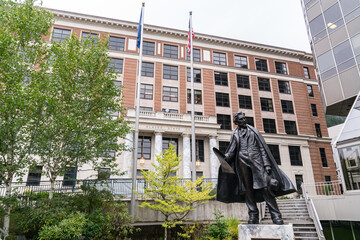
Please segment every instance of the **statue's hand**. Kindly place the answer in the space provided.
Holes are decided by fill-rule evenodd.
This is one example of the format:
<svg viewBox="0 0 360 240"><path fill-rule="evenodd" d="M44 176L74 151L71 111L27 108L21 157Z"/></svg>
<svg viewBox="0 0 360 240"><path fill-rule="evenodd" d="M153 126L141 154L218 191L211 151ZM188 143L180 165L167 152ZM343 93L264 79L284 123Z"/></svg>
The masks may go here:
<svg viewBox="0 0 360 240"><path fill-rule="evenodd" d="M271 167L269 166L265 166L265 169L268 174L270 174L271 170Z"/></svg>

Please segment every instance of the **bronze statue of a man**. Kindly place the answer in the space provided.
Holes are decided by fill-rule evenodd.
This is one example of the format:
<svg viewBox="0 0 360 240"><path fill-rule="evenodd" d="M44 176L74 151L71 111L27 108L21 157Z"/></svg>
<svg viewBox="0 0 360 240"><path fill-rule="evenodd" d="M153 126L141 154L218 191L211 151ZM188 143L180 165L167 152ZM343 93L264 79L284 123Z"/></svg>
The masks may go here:
<svg viewBox="0 0 360 240"><path fill-rule="evenodd" d="M233 131L230 143L225 153L224 159L231 167L236 174L229 173L220 167L219 172L217 190L217 200L225 203L238 202L245 202L249 210L249 224L259 224L259 212L256 203L264 201L266 202L274 224L284 224L274 196L280 196L291 193L296 191L294 186L288 178L278 167L265 141L259 132L253 127L246 124L244 113L239 112L234 115L234 122L238 127ZM222 157L217 154L220 159Z"/></svg>

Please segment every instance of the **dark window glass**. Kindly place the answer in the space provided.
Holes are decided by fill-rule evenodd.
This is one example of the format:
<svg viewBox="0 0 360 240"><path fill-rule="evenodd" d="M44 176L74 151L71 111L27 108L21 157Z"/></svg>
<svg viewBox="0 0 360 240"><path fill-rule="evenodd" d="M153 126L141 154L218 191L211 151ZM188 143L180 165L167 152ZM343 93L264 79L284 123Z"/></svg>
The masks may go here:
<svg viewBox="0 0 360 240"><path fill-rule="evenodd" d="M174 147L176 151L176 154L178 154L178 139L176 138L163 138L162 141L162 152L164 153L166 149L169 149L169 144L171 143Z"/></svg>
<svg viewBox="0 0 360 240"><path fill-rule="evenodd" d="M153 111L153 109L154 108L150 107L141 106L139 107L140 111Z"/></svg>
<svg viewBox="0 0 360 240"><path fill-rule="evenodd" d="M239 107L239 108L248 109L252 109L252 105L251 96L242 95L238 95Z"/></svg>
<svg viewBox="0 0 360 240"><path fill-rule="evenodd" d="M176 87L171 87L163 86L163 101L177 102L178 100L178 88Z"/></svg>
<svg viewBox="0 0 360 240"><path fill-rule="evenodd" d="M98 171L98 179L103 180L109 179L111 174L111 172L109 168L100 168Z"/></svg>
<svg viewBox="0 0 360 240"><path fill-rule="evenodd" d="M236 75L237 79L237 87L239 88L243 88L250 89L250 87L249 76L240 75Z"/></svg>
<svg viewBox="0 0 360 240"><path fill-rule="evenodd" d="M142 50L144 55L153 55L151 56L155 55L155 44L156 43L152 42L143 41L143 50Z"/></svg>
<svg viewBox="0 0 360 240"><path fill-rule="evenodd" d="M202 104L202 91L200 90L194 90L194 104ZM187 103L191 104L191 89L187 89Z"/></svg>
<svg viewBox="0 0 360 240"><path fill-rule="evenodd" d="M92 40L95 44L97 44L98 36L99 35L95 33L83 32L82 33L82 39L86 39L88 38Z"/></svg>
<svg viewBox="0 0 360 240"><path fill-rule="evenodd" d="M109 39L109 50L120 51L124 51L125 43L125 38L110 36Z"/></svg>
<svg viewBox="0 0 360 240"><path fill-rule="evenodd" d="M204 114L201 112L194 111L194 115L197 116L201 116ZM187 111L188 114L191 114L191 111Z"/></svg>
<svg viewBox="0 0 360 240"><path fill-rule="evenodd" d="M194 83L201 83L201 70L199 69L193 69L193 75ZM191 69L189 68L187 68L187 82L191 82Z"/></svg>
<svg viewBox="0 0 360 240"><path fill-rule="evenodd" d="M294 121L284 120L284 122L285 130L286 134L297 135L297 131L296 122Z"/></svg>
<svg viewBox="0 0 360 240"><path fill-rule="evenodd" d="M313 90L311 85L307 85L308 95L310 97L314 97L314 95Z"/></svg>
<svg viewBox="0 0 360 240"><path fill-rule="evenodd" d="M223 141L219 141L219 151L223 153L224 155L226 151L230 143L231 142Z"/></svg>
<svg viewBox="0 0 360 240"><path fill-rule="evenodd" d="M113 68L114 72L121 74L122 74L123 70L123 59L111 58L110 57L110 62L108 66L108 70L109 68Z"/></svg>
<svg viewBox="0 0 360 240"><path fill-rule="evenodd" d="M219 65L226 65L226 55L225 53L213 52L213 63Z"/></svg>
<svg viewBox="0 0 360 240"><path fill-rule="evenodd" d="M141 76L152 77L154 76L154 63L142 62Z"/></svg>
<svg viewBox="0 0 360 240"><path fill-rule="evenodd" d="M311 104L312 115L314 116L318 116L317 111L316 104Z"/></svg>
<svg viewBox="0 0 360 240"><path fill-rule="evenodd" d="M304 71L305 78L310 79L310 76L308 67L303 67Z"/></svg>
<svg viewBox="0 0 360 240"><path fill-rule="evenodd" d="M29 170L28 176L26 184L28 186L39 186L40 184L42 172L42 166L34 166L36 167L31 167Z"/></svg>
<svg viewBox="0 0 360 240"><path fill-rule="evenodd" d="M246 68L247 70L248 66L247 57L243 56L239 56L235 55L235 67L244 68Z"/></svg>
<svg viewBox="0 0 360 240"><path fill-rule="evenodd" d="M303 182L303 176L301 175L295 175L295 176L296 185L298 192L302 192L301 186Z"/></svg>
<svg viewBox="0 0 360 240"><path fill-rule="evenodd" d="M65 40L69 37L70 37L71 31L71 30L56 28L55 27L53 33L52 38L51 40L55 42L61 42Z"/></svg>
<svg viewBox="0 0 360 240"><path fill-rule="evenodd" d="M216 92L216 106L226 107L230 107L229 98L229 94L225 93L220 93Z"/></svg>
<svg viewBox="0 0 360 240"><path fill-rule="evenodd" d="M287 113L294 114L293 104L292 101L285 100L281 100L282 111L283 113Z"/></svg>
<svg viewBox="0 0 360 240"><path fill-rule="evenodd" d="M259 59L255 58L256 70L262 71L266 71L267 73L268 69L267 64L267 60L261 59Z"/></svg>
<svg viewBox="0 0 360 240"><path fill-rule="evenodd" d="M145 99L152 100L153 98L153 85L149 84L141 84L140 89L140 97L141 99Z"/></svg>
<svg viewBox="0 0 360 240"><path fill-rule="evenodd" d="M214 72L215 84L216 85L228 86L228 80L227 73L219 72Z"/></svg>
<svg viewBox="0 0 360 240"><path fill-rule="evenodd" d="M245 117L245 120L247 124L252 126L255 127L254 122L254 118L252 117Z"/></svg>
<svg viewBox="0 0 360 240"><path fill-rule="evenodd" d="M287 75L285 74L287 74L287 70L286 63L281 62L277 62L275 60L275 62L276 73L283 74Z"/></svg>
<svg viewBox="0 0 360 240"><path fill-rule="evenodd" d="M291 94L290 85L291 84L287 81L282 81L278 80L278 84L279 90L280 93L289 94Z"/></svg>
<svg viewBox="0 0 360 240"><path fill-rule="evenodd" d="M276 126L275 119L268 119L264 118L263 121L264 131L267 133L276 133Z"/></svg>
<svg viewBox="0 0 360 240"><path fill-rule="evenodd" d="M268 146L275 160L278 165L281 165L281 162L279 149L279 145L276 145L268 144Z"/></svg>
<svg viewBox="0 0 360 240"><path fill-rule="evenodd" d="M200 162L204 162L204 140L197 140L196 138L195 147L196 151L195 160L200 159ZM192 148L190 148L190 156L192 156ZM192 146L192 141L190 138L190 146Z"/></svg>
<svg viewBox="0 0 360 240"><path fill-rule="evenodd" d="M193 61L196 62L201 62L200 49L193 49ZM190 56L187 50L186 52L187 56L187 60L190 61Z"/></svg>
<svg viewBox="0 0 360 240"><path fill-rule="evenodd" d="M163 65L163 78L166 79L174 80L178 80L178 67L176 66L167 65Z"/></svg>
<svg viewBox="0 0 360 240"><path fill-rule="evenodd" d="M260 98L261 106L261 110L264 111L268 111L273 112L274 110L273 106L272 99L268 98Z"/></svg>
<svg viewBox="0 0 360 240"><path fill-rule="evenodd" d="M217 114L217 123L220 124L221 124L220 129L230 130L232 129L231 126L231 120L230 115Z"/></svg>
<svg viewBox="0 0 360 240"><path fill-rule="evenodd" d="M320 137L321 139L322 135L320 125L321 124L315 124L315 128L317 137Z"/></svg>
<svg viewBox="0 0 360 240"><path fill-rule="evenodd" d="M171 113L178 113L178 110L176 109L172 109L164 108L163 107L162 112Z"/></svg>
<svg viewBox="0 0 360 240"><path fill-rule="evenodd" d="M265 78L260 78L259 76L258 80L258 84L259 90L264 91L271 91L270 84L270 83L269 79Z"/></svg>
<svg viewBox="0 0 360 240"><path fill-rule="evenodd" d="M290 158L291 165L296 166L303 166L302 159L301 155L300 148L299 146L288 146Z"/></svg>
<svg viewBox="0 0 360 240"><path fill-rule="evenodd" d="M331 176L325 176L325 181L328 182L326 183L331 182Z"/></svg>
<svg viewBox="0 0 360 240"><path fill-rule="evenodd" d="M164 45L164 57L172 58L177 59L178 57L178 46L171 45L165 44Z"/></svg>
<svg viewBox="0 0 360 240"><path fill-rule="evenodd" d="M326 157L325 148L319 148L320 152L320 155L323 168L324 167L328 167L327 159Z"/></svg>
<svg viewBox="0 0 360 240"><path fill-rule="evenodd" d="M138 146L137 157L138 159L142 157L142 156L146 159L150 160L151 158L151 137L149 136L139 136L138 141Z"/></svg>
<svg viewBox="0 0 360 240"><path fill-rule="evenodd" d="M63 184L65 186L73 186L75 184L76 176L76 168L74 167L68 167L65 174L64 173Z"/></svg>

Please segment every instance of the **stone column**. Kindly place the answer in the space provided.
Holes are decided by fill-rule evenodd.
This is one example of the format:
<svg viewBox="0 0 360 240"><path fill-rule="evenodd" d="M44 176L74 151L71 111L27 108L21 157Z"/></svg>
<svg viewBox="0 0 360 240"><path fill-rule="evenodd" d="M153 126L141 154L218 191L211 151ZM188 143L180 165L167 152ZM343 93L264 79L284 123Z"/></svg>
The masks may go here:
<svg viewBox="0 0 360 240"><path fill-rule="evenodd" d="M121 165L121 172L125 172L125 174L121 177L125 178L129 178L131 177L131 173L133 158L133 151L124 151L123 154L123 161ZM133 147L133 133L127 133L125 139L125 144L127 148L132 149Z"/></svg>
<svg viewBox="0 0 360 240"><path fill-rule="evenodd" d="M182 156L183 166L183 178L186 178L191 179L191 151L190 138L190 134L183 134L183 152Z"/></svg>
<svg viewBox="0 0 360 240"><path fill-rule="evenodd" d="M211 135L209 136L210 156L210 177L213 178L218 178L218 175L219 161L216 156L214 152L213 151L213 147L217 147L216 135Z"/></svg>
<svg viewBox="0 0 360 240"><path fill-rule="evenodd" d="M155 138L154 155L154 162L156 166L157 164L157 162L156 155L160 154L162 151L162 132L155 132Z"/></svg>

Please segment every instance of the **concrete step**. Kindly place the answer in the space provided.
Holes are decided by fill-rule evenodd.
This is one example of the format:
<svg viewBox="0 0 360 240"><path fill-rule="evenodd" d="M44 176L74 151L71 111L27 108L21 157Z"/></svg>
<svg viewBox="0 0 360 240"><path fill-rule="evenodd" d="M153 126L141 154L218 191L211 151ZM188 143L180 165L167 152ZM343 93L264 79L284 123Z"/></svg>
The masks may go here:
<svg viewBox="0 0 360 240"><path fill-rule="evenodd" d="M294 231L294 233L295 235L301 237L299 236L304 237L317 237L317 232L315 231L316 232L310 231Z"/></svg>
<svg viewBox="0 0 360 240"><path fill-rule="evenodd" d="M298 236L300 237L295 236L295 240L319 240L319 238L317 237L306 237Z"/></svg>

